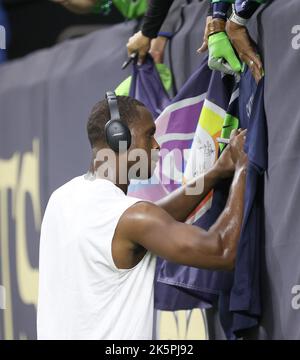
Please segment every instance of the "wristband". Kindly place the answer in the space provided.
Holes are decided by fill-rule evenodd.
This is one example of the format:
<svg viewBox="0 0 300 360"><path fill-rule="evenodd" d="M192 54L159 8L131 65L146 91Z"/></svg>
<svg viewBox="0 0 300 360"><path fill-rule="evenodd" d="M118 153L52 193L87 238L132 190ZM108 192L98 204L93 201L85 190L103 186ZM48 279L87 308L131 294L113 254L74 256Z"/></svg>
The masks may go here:
<svg viewBox="0 0 300 360"><path fill-rule="evenodd" d="M246 26L246 25L248 21L247 19L241 17L236 14L234 4L232 7L232 13L229 19L231 21L241 26Z"/></svg>
<svg viewBox="0 0 300 360"><path fill-rule="evenodd" d="M227 14L230 7L230 3L224 2L220 2L212 4L213 9L212 14L213 18L216 18L221 19L225 21L227 20Z"/></svg>

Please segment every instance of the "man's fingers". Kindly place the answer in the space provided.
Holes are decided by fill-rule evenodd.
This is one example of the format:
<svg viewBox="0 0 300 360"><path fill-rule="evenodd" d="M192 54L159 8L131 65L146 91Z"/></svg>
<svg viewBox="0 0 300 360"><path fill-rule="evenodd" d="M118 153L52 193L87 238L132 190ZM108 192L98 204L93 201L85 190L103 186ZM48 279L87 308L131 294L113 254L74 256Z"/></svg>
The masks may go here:
<svg viewBox="0 0 300 360"><path fill-rule="evenodd" d="M253 76L257 84L258 84L261 79L262 79L262 75L260 71L259 71L256 66L253 70L251 70Z"/></svg>
<svg viewBox="0 0 300 360"><path fill-rule="evenodd" d="M245 143L247 130L244 130L240 131L236 138L237 143L239 143L243 146Z"/></svg>
<svg viewBox="0 0 300 360"><path fill-rule="evenodd" d="M256 58L258 57L254 57L258 60L258 62L253 60L253 57L249 57L248 55L244 55L243 57L243 61L248 65L257 83L260 81L263 76L263 69L262 64L259 59Z"/></svg>
<svg viewBox="0 0 300 360"><path fill-rule="evenodd" d="M203 38L203 42L201 46L197 51L198 53L202 53L208 50L208 25L211 21L212 20L212 16L208 16L206 19L206 24Z"/></svg>
<svg viewBox="0 0 300 360"><path fill-rule="evenodd" d="M253 66L254 65L258 68L261 73L263 72L263 66L259 56L253 50L249 48L249 50L248 50L242 54L240 54L240 58L246 63L247 63L249 67Z"/></svg>
<svg viewBox="0 0 300 360"><path fill-rule="evenodd" d="M246 54L246 55L248 59L249 62L253 62L262 73L263 67L263 66L259 56L253 51L250 52Z"/></svg>
<svg viewBox="0 0 300 360"><path fill-rule="evenodd" d="M131 54L137 51L132 47L130 43L130 38L126 46L127 48L127 53L129 58Z"/></svg>
<svg viewBox="0 0 300 360"><path fill-rule="evenodd" d="M138 55L139 62L143 62L144 59L146 55L150 48L151 40L151 39L143 35L141 31L139 31L131 37L130 37L128 42L127 44L127 48L128 56L129 56L133 53L138 53L139 57Z"/></svg>
<svg viewBox="0 0 300 360"><path fill-rule="evenodd" d="M231 131L230 138L231 139L237 136L245 136L247 132L247 129L244 129L240 128L238 129L234 129Z"/></svg>
<svg viewBox="0 0 300 360"><path fill-rule="evenodd" d="M245 142L247 131L247 129L240 131L238 135L238 138L242 138L243 142Z"/></svg>
<svg viewBox="0 0 300 360"><path fill-rule="evenodd" d="M138 65L142 65L144 63L147 53L143 52L139 52L138 59L137 65L138 63Z"/></svg>
<svg viewBox="0 0 300 360"><path fill-rule="evenodd" d="M231 139L238 135L239 133L239 129L234 129L231 131L230 138Z"/></svg>
<svg viewBox="0 0 300 360"><path fill-rule="evenodd" d="M143 63L147 54L147 52L139 50L135 47L132 47L128 42L127 46L127 50L128 56L129 57L134 53L138 53L138 63L139 65Z"/></svg>
<svg viewBox="0 0 300 360"><path fill-rule="evenodd" d="M196 51L199 53L200 53L204 52L208 50L208 45L207 41L203 41L203 43L201 47Z"/></svg>

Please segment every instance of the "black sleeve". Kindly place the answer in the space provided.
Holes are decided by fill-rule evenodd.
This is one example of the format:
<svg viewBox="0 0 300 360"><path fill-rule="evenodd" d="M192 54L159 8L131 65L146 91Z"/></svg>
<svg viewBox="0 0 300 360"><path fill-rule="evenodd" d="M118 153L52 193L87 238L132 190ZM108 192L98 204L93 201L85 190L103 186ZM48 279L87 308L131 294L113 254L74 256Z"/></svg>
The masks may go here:
<svg viewBox="0 0 300 360"><path fill-rule="evenodd" d="M149 0L148 10L144 17L142 29L142 34L150 38L154 38L158 36L157 35L165 19L172 4L174 0Z"/></svg>
<svg viewBox="0 0 300 360"><path fill-rule="evenodd" d="M213 16L213 3L212 5L211 1L209 1L210 3L208 11L207 16Z"/></svg>

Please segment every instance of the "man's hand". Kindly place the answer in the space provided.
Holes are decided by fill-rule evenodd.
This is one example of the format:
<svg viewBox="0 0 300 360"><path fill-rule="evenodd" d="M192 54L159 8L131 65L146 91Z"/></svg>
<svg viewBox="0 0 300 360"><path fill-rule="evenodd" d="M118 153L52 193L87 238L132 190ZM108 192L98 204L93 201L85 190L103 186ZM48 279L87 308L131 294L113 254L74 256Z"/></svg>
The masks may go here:
<svg viewBox="0 0 300 360"><path fill-rule="evenodd" d="M209 56L208 65L211 70L215 70L223 72L232 75L241 71L241 65L225 32L226 23L224 20L210 17L207 17L206 22L206 26L202 46L196 52L203 52L209 49Z"/></svg>
<svg viewBox="0 0 300 360"><path fill-rule="evenodd" d="M241 60L246 63L249 67L257 83L259 82L263 75L263 68L262 63L258 55L254 50L251 39L246 28L233 22L229 20L226 25L226 31L230 40L238 54Z"/></svg>
<svg viewBox="0 0 300 360"><path fill-rule="evenodd" d="M236 169L247 166L248 160L247 154L244 151L244 147L246 136L246 134L247 130L237 129L239 130L233 130L230 137L230 142L229 147L231 155L231 158L234 164Z"/></svg>
<svg viewBox="0 0 300 360"><path fill-rule="evenodd" d="M244 151L243 148L245 140L246 130L239 129L237 130L233 130L231 134L230 141L230 145L226 146L225 148L216 162L213 168L217 173L220 178L223 179L229 178L233 176L236 168L244 164L247 164L247 156Z"/></svg>
<svg viewBox="0 0 300 360"><path fill-rule="evenodd" d="M148 52L150 48L151 40L151 39L143 35L141 31L139 31L129 38L127 45L128 56L129 56L134 53L138 53L138 64L142 64L143 63Z"/></svg>
<svg viewBox="0 0 300 360"><path fill-rule="evenodd" d="M206 24L203 38L203 42L201 46L197 51L198 53L207 51L208 49L208 38L209 32L208 25L212 20L212 16L207 16L206 20Z"/></svg>
<svg viewBox="0 0 300 360"><path fill-rule="evenodd" d="M163 63L164 59L164 51L168 40L169 39L163 36L159 36L156 38L151 40L151 46L150 51L149 51L155 63L158 64Z"/></svg>
<svg viewBox="0 0 300 360"><path fill-rule="evenodd" d="M217 172L217 173L221 179L231 178L234 174L235 169L235 165L232 159L231 155L230 146L226 146L225 148L216 162L213 167Z"/></svg>
<svg viewBox="0 0 300 360"><path fill-rule="evenodd" d="M225 32L218 32L218 33L211 35L208 40L209 54L209 59L208 63L209 67L213 70L218 70L233 75L234 73L238 73L242 70L241 64L237 57L227 36Z"/></svg>

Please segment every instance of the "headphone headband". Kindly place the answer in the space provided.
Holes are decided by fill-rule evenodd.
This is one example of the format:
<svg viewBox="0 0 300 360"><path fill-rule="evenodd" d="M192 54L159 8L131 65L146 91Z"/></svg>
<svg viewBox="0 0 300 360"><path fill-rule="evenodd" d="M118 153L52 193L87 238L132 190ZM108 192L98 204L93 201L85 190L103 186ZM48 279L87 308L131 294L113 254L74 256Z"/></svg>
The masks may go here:
<svg viewBox="0 0 300 360"><path fill-rule="evenodd" d="M108 103L110 112L110 120L120 120L120 116L118 108L117 98L115 93L111 91L107 91L109 92L106 92L106 99Z"/></svg>
<svg viewBox="0 0 300 360"><path fill-rule="evenodd" d="M107 100L110 113L110 119L105 125L105 132L106 140L111 149L115 151L115 152L119 152L120 148L119 147L122 142L125 142L127 150L128 150L131 144L131 134L129 129L127 125L123 123L120 117L117 100L116 94L109 90L106 94L106 100Z"/></svg>

